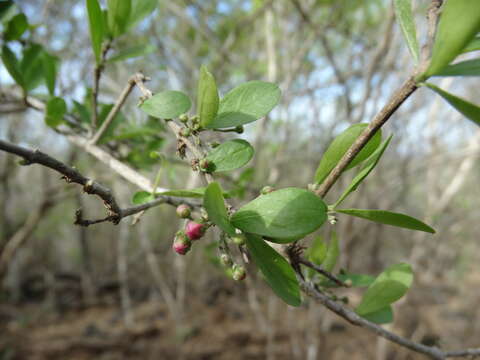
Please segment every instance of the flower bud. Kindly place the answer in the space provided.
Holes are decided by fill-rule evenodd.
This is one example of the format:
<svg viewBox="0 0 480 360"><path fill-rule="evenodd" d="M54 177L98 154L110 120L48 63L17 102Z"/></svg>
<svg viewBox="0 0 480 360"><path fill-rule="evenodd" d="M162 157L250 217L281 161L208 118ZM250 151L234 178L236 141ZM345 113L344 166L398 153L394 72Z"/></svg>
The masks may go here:
<svg viewBox="0 0 480 360"><path fill-rule="evenodd" d="M261 189L260 193L263 195L265 195L274 191L275 189L271 186L265 186Z"/></svg>
<svg viewBox="0 0 480 360"><path fill-rule="evenodd" d="M211 171L211 163L206 159L201 159L199 162L199 166L200 170L207 173Z"/></svg>
<svg viewBox="0 0 480 360"><path fill-rule="evenodd" d="M188 238L193 241L193 240L197 240L201 238L204 234L206 229L204 224L201 224L193 221L189 221L186 225L185 230L185 232Z"/></svg>
<svg viewBox="0 0 480 360"><path fill-rule="evenodd" d="M200 123L199 122L199 117L196 115L192 117L191 120L192 124Z"/></svg>
<svg viewBox="0 0 480 360"><path fill-rule="evenodd" d="M191 134L191 129L189 128L182 128L180 131L180 135L184 137L189 137Z"/></svg>
<svg viewBox="0 0 480 360"><path fill-rule="evenodd" d="M190 250L191 246L191 242L189 238L187 237L183 231L179 231L176 235L172 246L175 252L181 255L184 255Z"/></svg>
<svg viewBox="0 0 480 360"><path fill-rule="evenodd" d="M176 213L179 218L189 218L191 214L191 207L185 204L182 204L178 206L176 210Z"/></svg>
<svg viewBox="0 0 480 360"><path fill-rule="evenodd" d="M233 269L232 276L235 281L240 281L246 278L246 271L244 267L243 266L235 265Z"/></svg>
<svg viewBox="0 0 480 360"><path fill-rule="evenodd" d="M232 237L232 239L233 243L239 246L240 246L244 245L246 240L245 239L245 235L241 234L238 234Z"/></svg>
<svg viewBox="0 0 480 360"><path fill-rule="evenodd" d="M180 114L179 120L183 123L187 123L189 118L188 119L188 115L186 114L182 114L181 116Z"/></svg>
<svg viewBox="0 0 480 360"><path fill-rule="evenodd" d="M228 254L224 253L223 252L220 256L220 261L224 266L228 267L232 266L233 263L232 260Z"/></svg>

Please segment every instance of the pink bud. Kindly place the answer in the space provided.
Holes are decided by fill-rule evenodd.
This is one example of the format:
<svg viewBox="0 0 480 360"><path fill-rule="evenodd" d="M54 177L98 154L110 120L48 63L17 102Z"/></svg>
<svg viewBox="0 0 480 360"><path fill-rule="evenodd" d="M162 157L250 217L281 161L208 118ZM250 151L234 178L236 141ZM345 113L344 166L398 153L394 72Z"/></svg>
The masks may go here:
<svg viewBox="0 0 480 360"><path fill-rule="evenodd" d="M201 238L204 234L206 229L204 224L201 224L193 221L189 221L186 225L185 230L185 232L189 239L193 241L193 240L197 240Z"/></svg>
<svg viewBox="0 0 480 360"><path fill-rule="evenodd" d="M189 238L181 231L177 232L177 233L173 243L173 247L174 251L181 255L184 255L190 250L191 246L191 242Z"/></svg>

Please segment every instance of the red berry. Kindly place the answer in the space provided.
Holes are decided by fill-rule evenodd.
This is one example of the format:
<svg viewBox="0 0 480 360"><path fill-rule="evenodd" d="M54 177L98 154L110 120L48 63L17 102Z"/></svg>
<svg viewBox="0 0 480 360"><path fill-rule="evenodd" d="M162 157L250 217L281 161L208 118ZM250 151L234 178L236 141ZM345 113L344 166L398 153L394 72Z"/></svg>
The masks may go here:
<svg viewBox="0 0 480 360"><path fill-rule="evenodd" d="M197 240L201 238L204 234L206 229L204 224L201 224L193 221L189 221L186 225L185 230L185 232L188 238L193 241L193 240Z"/></svg>

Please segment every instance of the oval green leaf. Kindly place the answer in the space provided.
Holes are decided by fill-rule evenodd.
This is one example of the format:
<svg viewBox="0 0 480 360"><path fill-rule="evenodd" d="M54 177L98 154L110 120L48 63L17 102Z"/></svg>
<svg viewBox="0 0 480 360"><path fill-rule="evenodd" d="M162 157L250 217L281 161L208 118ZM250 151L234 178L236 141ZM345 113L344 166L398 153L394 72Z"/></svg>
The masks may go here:
<svg viewBox="0 0 480 360"><path fill-rule="evenodd" d="M356 313L363 316L377 312L387 307L404 296L410 287L413 281L413 273L409 264L401 263L391 266L381 273L369 287L363 296L361 302L355 310Z"/></svg>
<svg viewBox="0 0 480 360"><path fill-rule="evenodd" d="M58 58L52 55L45 51L44 51L42 55L42 60L43 72L45 79L46 84L50 95L54 96L56 80L57 70Z"/></svg>
<svg viewBox="0 0 480 360"><path fill-rule="evenodd" d="M163 91L154 95L139 107L148 114L154 117L165 119L171 119L177 117L182 114L187 112L191 106L191 102L188 96L179 91L166 90L168 91Z"/></svg>
<svg viewBox="0 0 480 360"><path fill-rule="evenodd" d="M134 26L149 15L156 9L159 0L136 0L132 2L132 7L130 15L128 21L128 27L130 28Z"/></svg>
<svg viewBox="0 0 480 360"><path fill-rule="evenodd" d="M207 156L206 158L209 162L211 171L218 172L230 171L242 167L250 161L254 154L254 149L247 141L240 139L235 139L226 142L213 149Z"/></svg>
<svg viewBox="0 0 480 360"><path fill-rule="evenodd" d="M463 115L467 118L475 123L475 124L480 125L480 107L474 104L454 95L447 92L430 83L426 83L426 87L427 86L441 96L452 106Z"/></svg>
<svg viewBox="0 0 480 360"><path fill-rule="evenodd" d="M335 231L333 231L332 236L329 243L327 252L325 258L323 262L323 267L326 271L331 272L334 268L337 263L337 262L340 252L338 237Z"/></svg>
<svg viewBox="0 0 480 360"><path fill-rule="evenodd" d="M259 119L269 113L278 103L280 99L281 92L276 84L259 81L250 81L235 88L228 92L220 102L218 114L212 122L208 124L207 128L220 128L233 127L252 122Z"/></svg>
<svg viewBox="0 0 480 360"><path fill-rule="evenodd" d="M215 80L213 76L208 70L205 66L201 66L200 71L200 75L198 83L197 100L197 110L200 121L200 125L203 127L206 127L213 121L217 114L219 106L219 99L217 87Z"/></svg>
<svg viewBox="0 0 480 360"><path fill-rule="evenodd" d="M415 63L417 64L419 60L419 47L416 34L416 30L412 8L412 0L394 0L394 4L396 16L407 44L409 50L413 58Z"/></svg>
<svg viewBox="0 0 480 360"><path fill-rule="evenodd" d="M93 50L97 64L99 64L101 60L102 42L105 35L104 32L105 27L104 24L104 17L102 11L98 2L98 0L86 0L87 11L88 15L89 23L90 36Z"/></svg>
<svg viewBox="0 0 480 360"><path fill-rule="evenodd" d="M394 319L392 306L388 306L384 308L374 312L367 314L363 316L361 316L367 320L368 320L377 324L383 324L392 323Z"/></svg>
<svg viewBox="0 0 480 360"><path fill-rule="evenodd" d="M26 16L22 13L21 13L14 16L7 24L4 34L4 39L7 41L15 40L19 39L28 28L28 22Z"/></svg>
<svg viewBox="0 0 480 360"><path fill-rule="evenodd" d="M45 121L48 126L52 127L56 127L60 125L63 121L63 117L67 111L67 107L65 102L62 98L58 97L52 97L47 103L46 108L46 112Z"/></svg>
<svg viewBox="0 0 480 360"><path fill-rule="evenodd" d="M209 184L205 191L203 199L203 204L208 214L210 220L216 225L230 236L235 236L236 234L235 228L232 225L229 220L221 188L217 181Z"/></svg>
<svg viewBox="0 0 480 360"><path fill-rule="evenodd" d="M461 53L465 47L469 44L478 32L480 32L480 1L462 0L449 0L444 3L438 26L429 67L422 78L427 78L438 73Z"/></svg>
<svg viewBox="0 0 480 360"><path fill-rule="evenodd" d="M447 66L435 74L435 76L480 76L480 59L472 59L474 60L469 60L450 65Z"/></svg>
<svg viewBox="0 0 480 360"><path fill-rule="evenodd" d="M258 236L250 234L246 234L246 244L250 254L262 273L266 281L275 293L278 296L289 305L297 307L301 305L300 288L294 271L288 262L263 240Z"/></svg>
<svg viewBox="0 0 480 360"><path fill-rule="evenodd" d="M139 57L147 55L155 51L155 46L151 44L141 44L143 45L139 45L131 47L121 50L115 54L115 55L108 59L108 63L120 61L125 60L131 58Z"/></svg>
<svg viewBox="0 0 480 360"><path fill-rule="evenodd" d="M381 210L348 209L337 209L334 211L341 213L347 214L353 216L358 217L382 224L390 225L409 229L413 230L422 231L430 233L435 233L435 230L428 225L414 218L407 215Z"/></svg>
<svg viewBox="0 0 480 360"><path fill-rule="evenodd" d="M17 84L23 88L25 87L25 82L24 78L20 69L20 65L16 56L12 50L5 44L2 48L2 52L1 57L4 65L10 75Z"/></svg>
<svg viewBox="0 0 480 360"><path fill-rule="evenodd" d="M329 146L323 155L315 175L315 183L319 184L323 182L324 180L337 164L346 152L369 124L364 123L352 125L336 137ZM349 165L346 170L351 169L369 157L378 147L381 141L381 129L374 134L374 135L367 143L365 147L358 153Z"/></svg>
<svg viewBox="0 0 480 360"><path fill-rule="evenodd" d="M237 228L245 232L265 236L282 242L282 238L287 242L293 241L296 238L300 238L315 231L323 224L327 217L327 208L324 202L317 196L311 192L300 188L284 188L258 197L240 208L231 218L231 223Z"/></svg>
<svg viewBox="0 0 480 360"><path fill-rule="evenodd" d="M152 201L155 199L154 195L148 192L144 191L137 191L132 198L132 203L136 205L138 205Z"/></svg>
<svg viewBox="0 0 480 360"><path fill-rule="evenodd" d="M131 0L107 0L108 8L108 26L110 30L113 37L117 37L125 32L129 23L129 19L131 11ZM135 1L138 2L138 0Z"/></svg>

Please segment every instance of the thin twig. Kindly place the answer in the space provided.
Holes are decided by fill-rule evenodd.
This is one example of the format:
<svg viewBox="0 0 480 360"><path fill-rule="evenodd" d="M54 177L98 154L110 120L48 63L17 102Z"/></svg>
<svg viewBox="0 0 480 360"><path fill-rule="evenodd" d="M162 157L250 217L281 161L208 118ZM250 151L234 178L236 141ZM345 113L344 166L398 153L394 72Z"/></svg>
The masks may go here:
<svg viewBox="0 0 480 360"><path fill-rule="evenodd" d="M104 67L106 56L110 48L111 42L109 41L103 46L100 62L95 66L94 73L94 79L92 89L92 96L91 94L92 100L92 125L95 130L98 124L98 111L97 107L98 99L98 93L100 80Z"/></svg>
<svg viewBox="0 0 480 360"><path fill-rule="evenodd" d="M312 269L326 277L337 285L341 287L350 287L346 283L342 281L334 275L321 267L303 258L299 258L298 261L299 263L304 265Z"/></svg>
<svg viewBox="0 0 480 360"><path fill-rule="evenodd" d="M112 109L110 111L100 127L90 141L91 144L96 144L108 128L118 113L128 97L132 90L135 85L135 77L140 76L137 74L133 75L128 81L127 86L123 90Z"/></svg>
<svg viewBox="0 0 480 360"><path fill-rule="evenodd" d="M62 174L64 179L68 182L71 182L79 184L83 186L83 190L87 193L99 196L103 201L108 210L117 215L120 213L120 209L110 189L99 183L82 175L82 174L75 169L38 150L32 150L0 140L0 150L22 157L25 161L23 165L28 165L36 163L54 170Z"/></svg>

